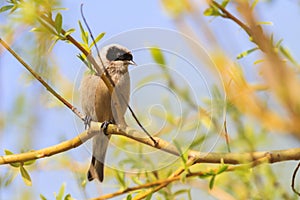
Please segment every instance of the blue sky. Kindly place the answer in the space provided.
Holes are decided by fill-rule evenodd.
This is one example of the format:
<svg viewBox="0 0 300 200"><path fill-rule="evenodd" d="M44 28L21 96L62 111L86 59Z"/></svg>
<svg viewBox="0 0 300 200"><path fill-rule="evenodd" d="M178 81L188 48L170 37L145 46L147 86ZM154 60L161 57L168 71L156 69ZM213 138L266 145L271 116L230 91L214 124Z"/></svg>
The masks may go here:
<svg viewBox="0 0 300 200"><path fill-rule="evenodd" d="M26 83L23 73L28 73L7 52L0 56L0 90L2 94L0 101L0 113L4 115L6 125L3 133L0 132L0 153L5 149L18 151L19 146L15 145L20 140L27 140L37 149L58 143L60 141L74 137L78 131L83 130L83 126L77 124L73 114L67 109L44 107L41 102L37 103L35 99L38 93L45 90L36 82ZM160 1L94 1L90 0L84 1L73 0L75 1L64 1L63 7L68 7L67 11L62 11L64 18L64 28L78 28L78 20L81 20L80 11L80 4L84 2L84 9L86 18L95 36L101 32L107 32L104 41L131 30L152 27L168 29L177 29L172 20L162 8ZM52 200L53 192L57 192L62 182L67 182L66 191L78 199L82 199L82 193L79 192L72 173L65 170L56 169L55 159L64 159L64 155L57 155L52 158L47 158L37 164L38 170L30 174L34 185L30 187L25 186L19 175L10 187L0 190L0 199L22 199L15 191L26 190L33 191L37 196L40 192ZM283 44L289 48L297 60L300 53L300 42L298 38L300 34L299 26L294 22L299 20L300 6L292 1L276 1L271 4L262 3L258 8L259 14L264 21L272 21L273 25L266 27L271 32L276 33L275 38L284 38ZM226 54L234 59L238 54L253 47L244 32L230 20L205 18L205 20L210 21L209 25L214 31ZM73 82L82 68L82 64L76 56L79 51L72 46L60 41L54 49L57 64L64 75ZM25 93L28 98L27 102L30 106L25 108L25 113L30 113L34 120L39 121L38 126L28 139L22 135L22 130L26 130L26 119L19 119L8 121L10 113L13 109L14 100L20 92ZM97 192L100 188L105 194L116 190L113 179L108 182L98 185L90 182L87 186L88 197L97 196ZM87 147L84 145L67 153L74 160L82 165L89 163L90 155ZM296 147L300 144L292 138L279 135L273 142L273 148L283 148ZM255 54L250 56L249 60L245 59L236 61L247 67L243 69L249 79L254 81L258 78L253 72L251 56L258 56ZM141 56L136 58L137 63L144 63L146 58ZM5 22L5 14L0 14L0 24ZM16 41L18 48L22 47L22 41L24 37ZM6 171L6 166L0 166L0 174ZM132 40L123 42L133 46L133 38L129 38ZM18 49L26 59L26 50ZM75 31L74 37L80 39L79 31ZM0 37L3 34L0 27ZM0 7L4 1L0 0ZM192 26L196 25L191 22Z"/></svg>

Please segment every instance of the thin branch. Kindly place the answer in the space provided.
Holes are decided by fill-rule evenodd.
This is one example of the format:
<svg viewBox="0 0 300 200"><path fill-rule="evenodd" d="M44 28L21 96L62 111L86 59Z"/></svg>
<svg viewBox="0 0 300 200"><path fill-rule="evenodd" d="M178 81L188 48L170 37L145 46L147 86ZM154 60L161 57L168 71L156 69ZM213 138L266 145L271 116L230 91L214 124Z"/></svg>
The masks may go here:
<svg viewBox="0 0 300 200"><path fill-rule="evenodd" d="M145 197L151 193L155 192L169 184L176 181L180 181L181 177L179 172L183 172L181 167L178 171L177 169L177 175L174 175L167 178L143 184L133 187L129 187L119 191L112 193L100 196L100 197L89 199L92 200L99 200L108 199L138 190L145 189L157 186L160 186L156 188L149 190L150 192L145 195L136 196L134 199L143 199L139 197ZM247 169L252 168L264 163L269 162L270 158L268 154L266 154L265 157L259 159L253 162L248 163L235 166L228 166L228 168L223 172L230 172L234 171ZM186 178L191 178L206 175L209 173L217 173L219 169L219 168L215 169L209 169L205 171L191 172L190 172L186 174Z"/></svg>
<svg viewBox="0 0 300 200"><path fill-rule="evenodd" d="M70 109L71 109L73 113L83 120L84 118L84 116L78 111L76 107L75 107L60 95L46 82L45 82L43 78L36 73L18 54L11 48L10 47L5 41L0 38L0 44L12 54L27 70L43 85L49 92Z"/></svg>
<svg viewBox="0 0 300 200"><path fill-rule="evenodd" d="M173 181L167 181L165 182L164 182L158 186L154 188L152 188L134 197L133 200L139 200L143 199L149 195L165 187L170 183ZM188 167L194 164L197 160L198 159L192 158L191 158L187 161L186 165L187 166L181 167L178 169L167 178L171 180L173 179L180 176L187 168Z"/></svg>
<svg viewBox="0 0 300 200"><path fill-rule="evenodd" d="M214 1L212 1L211 4L219 9L222 13L221 17L230 19L236 23L243 29L244 29L249 36L252 37L252 32L250 28L244 23L241 21L236 17L229 12L222 6L218 3Z"/></svg>
<svg viewBox="0 0 300 200"><path fill-rule="evenodd" d="M300 162L299 162L293 173L292 178L292 182L291 186L294 193L295 193L299 196L300 196L300 192L297 191L295 187L295 181L297 173L300 167Z"/></svg>

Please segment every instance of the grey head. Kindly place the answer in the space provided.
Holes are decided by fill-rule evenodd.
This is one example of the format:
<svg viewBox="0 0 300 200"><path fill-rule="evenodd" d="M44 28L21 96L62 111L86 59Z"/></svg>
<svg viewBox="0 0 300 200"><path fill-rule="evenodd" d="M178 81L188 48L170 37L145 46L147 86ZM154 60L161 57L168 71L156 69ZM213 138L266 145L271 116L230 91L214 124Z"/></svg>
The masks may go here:
<svg viewBox="0 0 300 200"><path fill-rule="evenodd" d="M128 66L131 65L136 65L134 61L133 62L133 57L131 51L125 47L121 45L117 44L111 44L104 47L100 50L100 53L101 59L105 68L107 69L109 73L117 72L121 72L126 73L128 70ZM100 60L99 63L101 63L102 64Z"/></svg>

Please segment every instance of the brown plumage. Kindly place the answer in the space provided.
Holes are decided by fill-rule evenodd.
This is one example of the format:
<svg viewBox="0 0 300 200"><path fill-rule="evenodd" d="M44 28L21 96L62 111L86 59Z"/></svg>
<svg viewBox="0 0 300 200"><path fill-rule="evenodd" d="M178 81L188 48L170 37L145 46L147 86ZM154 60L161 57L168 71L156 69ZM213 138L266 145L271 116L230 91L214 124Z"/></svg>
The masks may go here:
<svg viewBox="0 0 300 200"><path fill-rule="evenodd" d="M132 60L132 56L129 50L117 44L112 44L101 49L100 54L103 63L116 86L111 96L107 87L100 76L90 74L84 75L81 84L80 89L82 109L84 113L94 121L99 122L110 121L121 125L125 125L124 115L126 110L130 92L130 81L128 71L128 64L135 64ZM104 173L103 171L106 152L110 137L101 132L93 137L93 153L90 167L88 173L88 180L97 179L102 182L104 177ZM119 117L115 108L119 108ZM120 93L121 93L124 98L120 98ZM116 106L117 102L121 103ZM101 64L100 60L97 64ZM115 99L119 96L118 100ZM125 98L126 102L123 101Z"/></svg>

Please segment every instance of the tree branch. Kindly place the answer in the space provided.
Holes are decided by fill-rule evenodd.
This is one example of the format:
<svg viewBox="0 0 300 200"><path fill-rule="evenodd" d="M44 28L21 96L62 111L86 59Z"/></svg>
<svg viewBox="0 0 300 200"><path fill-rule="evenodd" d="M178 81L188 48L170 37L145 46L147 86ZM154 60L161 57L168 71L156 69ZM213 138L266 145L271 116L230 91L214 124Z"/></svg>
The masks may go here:
<svg viewBox="0 0 300 200"><path fill-rule="evenodd" d="M73 113L83 120L84 120L84 116L78 111L76 107L75 107L60 95L46 82L45 82L43 78L36 73L18 54L11 48L10 47L5 41L0 38L0 44L12 54L27 70L43 85L47 90L61 102L65 105L70 109L71 109Z"/></svg>
<svg viewBox="0 0 300 200"><path fill-rule="evenodd" d="M123 195L127 193L139 190L153 187L157 186L157 187L149 190L141 194L134 197L135 200L142 199L154 192L159 190L163 188L169 184L176 181L179 181L183 178L179 175L184 171L183 168L180 168L172 175L167 178L143 184L133 187L129 187L119 191L100 196L100 197L89 199L92 200L100 200L109 199L118 196ZM229 172L251 168L252 168L264 163L270 162L270 154L266 154L265 157L256 160L256 161L245 164L238 165L232 166L228 166L228 168L223 172ZM205 171L192 172L188 172L185 176L186 178L190 178L202 176L207 176L207 174L217 173L219 171L219 167L215 169L209 169ZM190 163L193 163L193 160L190 160Z"/></svg>
<svg viewBox="0 0 300 200"><path fill-rule="evenodd" d="M238 153L226 153L206 152L202 152L191 150L188 151L188 157L196 159L195 163L221 163L222 161L226 164L233 164L233 165L246 163L253 162L261 158L268 156L269 158L269 163L273 163L291 160L300 160L300 148L292 148L287 150L267 151L258 152ZM0 164L7 164L17 162L23 162L31 160L38 159L54 155L77 147L92 137L96 134L102 134L99 131L102 123L92 122L89 130L83 132L77 136L72 139L63 142L59 144L42 149L18 154L2 156L0 158ZM107 134L124 136L131 139L136 141L161 150L169 153L175 155L179 156L180 154L175 146L168 142L156 137L154 138L157 142L157 145L153 144L152 140L147 137L144 137L144 133L129 127L121 128L116 125L110 124L107 130Z"/></svg>

